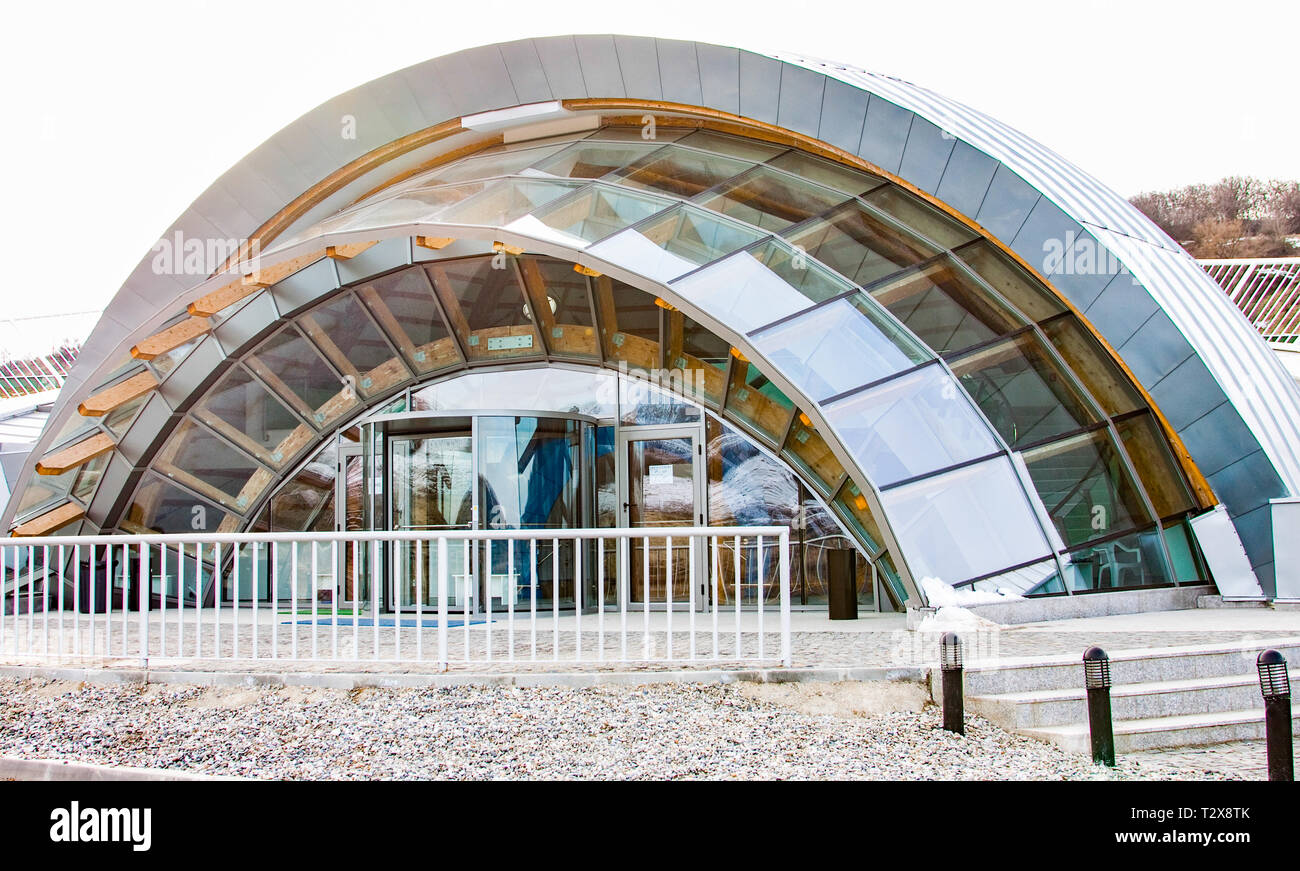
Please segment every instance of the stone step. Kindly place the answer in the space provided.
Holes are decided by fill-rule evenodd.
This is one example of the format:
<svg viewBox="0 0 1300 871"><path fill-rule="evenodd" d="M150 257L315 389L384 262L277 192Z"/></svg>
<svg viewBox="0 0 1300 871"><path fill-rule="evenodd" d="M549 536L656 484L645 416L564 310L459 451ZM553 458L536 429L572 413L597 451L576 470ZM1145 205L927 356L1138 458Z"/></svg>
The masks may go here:
<svg viewBox="0 0 1300 871"><path fill-rule="evenodd" d="M1117 721L1241 710L1258 709L1262 713L1263 703L1256 674L1117 685L1111 691L1112 714ZM966 708L1009 730L1018 730L1083 723L1087 720L1086 691L1082 687L1076 688L966 697ZM1300 695L1300 673L1291 678L1293 696Z"/></svg>
<svg viewBox="0 0 1300 871"><path fill-rule="evenodd" d="M1293 672L1300 671L1300 637L1257 639L1238 645L1215 644L1119 651L1111 653L1111 679L1115 685L1188 680L1203 678L1235 676L1254 672L1256 655L1265 648L1276 648L1285 655ZM983 696L1083 688L1082 648L1077 656L1010 659L972 663L965 668L964 678L967 696Z"/></svg>
<svg viewBox="0 0 1300 871"><path fill-rule="evenodd" d="M1114 721L1113 728L1117 755L1145 750L1208 745L1232 741L1262 740L1265 733L1263 709L1255 709ZM1022 729L1023 734L1053 743L1070 752L1091 754L1090 731L1086 722L1068 725ZM1293 732L1300 724L1300 717L1293 717Z"/></svg>

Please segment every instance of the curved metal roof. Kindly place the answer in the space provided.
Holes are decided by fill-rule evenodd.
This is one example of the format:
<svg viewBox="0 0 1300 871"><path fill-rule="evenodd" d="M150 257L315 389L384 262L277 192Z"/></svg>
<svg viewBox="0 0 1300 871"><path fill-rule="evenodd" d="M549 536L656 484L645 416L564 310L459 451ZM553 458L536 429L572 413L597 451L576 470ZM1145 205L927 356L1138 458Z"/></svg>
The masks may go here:
<svg viewBox="0 0 1300 871"><path fill-rule="evenodd" d="M1238 310L1182 250L1120 196L1049 150L999 122L918 86L858 69L801 57L771 56L701 43L628 36L573 36L532 39L468 49L387 75L328 101L287 126L217 180L169 229L164 238L245 240L297 198L318 193L287 230L310 225L373 188L380 176L358 165L368 153L391 157L381 167L384 177L465 141L457 135L434 141L418 134L476 113L553 100L622 99L681 104L769 124L825 142L923 190L974 220L1036 268L1078 308L1150 393L1233 516L1253 566L1267 585L1272 576L1272 535L1268 500L1300 491L1300 454L1294 434L1300 426L1300 391ZM86 344L36 451L38 457L76 411L77 401L118 365L129 348L210 287L204 276L156 272L149 254L120 289ZM344 117L354 119L355 139L339 134ZM1054 242L1067 245L1066 257L1047 256ZM1076 268L1077 255L1092 258L1087 269Z"/></svg>

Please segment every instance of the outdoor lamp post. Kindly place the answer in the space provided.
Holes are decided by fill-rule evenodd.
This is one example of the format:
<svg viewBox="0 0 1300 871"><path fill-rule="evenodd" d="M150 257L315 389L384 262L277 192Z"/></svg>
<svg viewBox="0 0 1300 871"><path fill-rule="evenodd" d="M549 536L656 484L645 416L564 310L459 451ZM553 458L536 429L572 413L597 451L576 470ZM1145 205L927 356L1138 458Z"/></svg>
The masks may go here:
<svg viewBox="0 0 1300 871"><path fill-rule="evenodd" d="M1115 767L1115 754L1110 697L1111 679L1109 657L1101 648L1094 646L1087 649L1083 656L1087 694L1090 736L1093 762Z"/></svg>
<svg viewBox="0 0 1300 871"><path fill-rule="evenodd" d="M955 632L946 632L940 640L941 654L943 728L948 731L964 735L964 713L962 647L960 637Z"/></svg>
<svg viewBox="0 0 1300 871"><path fill-rule="evenodd" d="M1262 652L1257 659L1257 666L1261 691L1265 705L1265 715L1268 776L1270 781L1293 781L1293 767L1291 695L1287 662L1281 653L1271 648Z"/></svg>

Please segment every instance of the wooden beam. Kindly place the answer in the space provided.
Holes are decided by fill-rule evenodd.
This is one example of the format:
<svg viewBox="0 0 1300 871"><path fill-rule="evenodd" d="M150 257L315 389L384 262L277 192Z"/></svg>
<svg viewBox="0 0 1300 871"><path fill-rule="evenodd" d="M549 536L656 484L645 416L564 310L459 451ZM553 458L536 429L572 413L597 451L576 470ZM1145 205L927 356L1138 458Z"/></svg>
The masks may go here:
<svg viewBox="0 0 1300 871"><path fill-rule="evenodd" d="M368 242L349 244L337 246L328 246L325 251L326 255L332 259L339 260L345 260L356 256L373 246L378 244L376 240Z"/></svg>
<svg viewBox="0 0 1300 871"><path fill-rule="evenodd" d="M500 253L505 253L509 255L516 256L523 254L524 250L522 247L514 246L501 241L493 241L493 251Z"/></svg>
<svg viewBox="0 0 1300 871"><path fill-rule="evenodd" d="M78 410L81 415L92 417L102 416L153 390L159 383L154 375L148 371L143 371L88 398L79 405Z"/></svg>
<svg viewBox="0 0 1300 871"><path fill-rule="evenodd" d="M450 245L455 241L455 237L444 237L416 236L416 243L418 246L433 250L440 250Z"/></svg>
<svg viewBox="0 0 1300 871"><path fill-rule="evenodd" d="M10 535L17 537L30 537L46 535L85 516L85 508L73 502L67 502L53 509L30 520L14 529Z"/></svg>
<svg viewBox="0 0 1300 871"><path fill-rule="evenodd" d="M38 475L60 475L112 450L115 445L113 438L106 433L102 432L43 458L35 466Z"/></svg>
<svg viewBox="0 0 1300 871"><path fill-rule="evenodd" d="M188 314L197 317L207 317L213 315L255 293L261 289L257 286L245 284L242 277L190 303L187 307Z"/></svg>
<svg viewBox="0 0 1300 871"><path fill-rule="evenodd" d="M259 267L250 272L244 274L242 281L244 285L259 288L268 287L286 278L321 259L328 252L328 248L324 250L319 250L273 265L263 268Z"/></svg>
<svg viewBox="0 0 1300 871"><path fill-rule="evenodd" d="M578 263L575 263L573 267L574 271L582 275L599 278L602 274L602 273Z"/></svg>
<svg viewBox="0 0 1300 871"><path fill-rule="evenodd" d="M210 321L204 317L191 317L172 326L142 341L130 349L132 357L143 360L153 360L158 356L176 348L204 333L210 328Z"/></svg>

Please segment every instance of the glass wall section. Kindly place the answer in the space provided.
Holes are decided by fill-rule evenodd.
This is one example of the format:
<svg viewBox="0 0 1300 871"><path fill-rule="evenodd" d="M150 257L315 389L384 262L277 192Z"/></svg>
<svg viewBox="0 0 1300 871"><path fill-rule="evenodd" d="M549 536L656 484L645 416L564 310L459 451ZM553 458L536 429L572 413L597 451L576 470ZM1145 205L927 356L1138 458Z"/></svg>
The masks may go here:
<svg viewBox="0 0 1300 871"><path fill-rule="evenodd" d="M1030 475L1061 539L1070 547L1150 524L1152 520L1108 432L1103 430L1074 436L1026 451L1023 455Z"/></svg>
<svg viewBox="0 0 1300 871"><path fill-rule="evenodd" d="M616 171L645 158L651 153L661 148L663 144L656 142L601 142L586 140L572 145L534 165L537 170L554 176L583 179L597 179Z"/></svg>
<svg viewBox="0 0 1300 871"><path fill-rule="evenodd" d="M1099 343L1072 314L1050 320L1041 326L1049 341L1071 371L1081 382L1106 413L1113 417L1144 407L1145 403L1127 377Z"/></svg>
<svg viewBox="0 0 1300 871"><path fill-rule="evenodd" d="M397 346L409 366L422 375L457 365L463 360L435 300L433 288L423 270L414 268L397 271L362 283L357 289L357 294Z"/></svg>
<svg viewBox="0 0 1300 871"><path fill-rule="evenodd" d="M484 417L478 419L480 504L487 529L570 529L590 526L590 506L583 500L583 458L581 432L583 425L579 421L522 417ZM509 548L501 544L492 550L489 572L494 606L506 604L506 597L513 596L516 604L530 603L534 584L538 602L549 605L557 594L561 605L574 606L575 553L572 540L559 541L559 577L553 575L552 551L557 545L549 541L539 541L537 575L533 577L529 542L513 542L513 575Z"/></svg>
<svg viewBox="0 0 1300 871"><path fill-rule="evenodd" d="M782 455L804 473L824 497L836 491L845 476L843 468L820 433L814 428L810 419L804 412L798 410L791 424Z"/></svg>
<svg viewBox="0 0 1300 871"><path fill-rule="evenodd" d="M592 254L623 266L651 279L666 282L755 242L762 237L760 232L745 225L726 220L694 207L681 205L602 241L590 249Z"/></svg>
<svg viewBox="0 0 1300 871"><path fill-rule="evenodd" d="M940 354L948 354L995 339L1023 326L1025 321L1007 308L949 261L940 259L921 268L890 279L870 288L869 292L875 300L886 308L930 348Z"/></svg>
<svg viewBox="0 0 1300 871"><path fill-rule="evenodd" d="M660 314L663 309L656 304L656 298L637 289L602 275L594 280L595 291L605 355L608 360L624 363L629 367L648 371L660 367Z"/></svg>
<svg viewBox="0 0 1300 871"><path fill-rule="evenodd" d="M881 487L996 453L999 446L971 405L941 365L929 365L827 405L826 414L845 444L874 483Z"/></svg>
<svg viewBox="0 0 1300 871"><path fill-rule="evenodd" d="M761 162L787 151L784 146L702 129L691 133L677 140L678 145L715 152L742 160Z"/></svg>
<svg viewBox="0 0 1300 871"><path fill-rule="evenodd" d="M816 221L796 227L786 236L790 243L804 250L808 256L830 267L856 285L866 285L937 255L941 250L859 201L852 201Z"/></svg>
<svg viewBox="0 0 1300 871"><path fill-rule="evenodd" d="M1092 425L1100 421L1089 400L1080 393L1067 373L1061 370L1033 332L1026 332L1008 340L973 351L950 362L954 375L988 420L1012 448L1036 444Z"/></svg>
<svg viewBox="0 0 1300 871"><path fill-rule="evenodd" d="M467 431L443 432L425 437L396 437L390 441L391 527L398 530L431 530L468 529L473 527L473 456L471 435ZM413 541L395 545L397 605L402 608L439 606L439 560L437 545L431 542L418 546ZM462 542L448 542L447 607L462 610L478 597L471 584L471 563Z"/></svg>
<svg viewBox="0 0 1300 871"><path fill-rule="evenodd" d="M1066 306L1022 267L988 241L982 239L962 246L953 253L1014 308L1034 322L1040 322L1066 311Z"/></svg>
<svg viewBox="0 0 1300 871"><path fill-rule="evenodd" d="M739 355L733 363L724 407L729 416L746 424L767 441L778 445L782 442L794 412L794 403L759 368Z"/></svg>
<svg viewBox="0 0 1300 871"><path fill-rule="evenodd" d="M1152 412L1146 411L1137 415L1117 421L1115 425L1122 443L1137 472L1140 480L1159 517L1166 519L1195 511L1197 506L1183 473L1176 463Z"/></svg>
<svg viewBox="0 0 1300 871"><path fill-rule="evenodd" d="M350 232L381 227L392 227L420 222L437 220L449 208L481 193L489 186L487 182L476 182L438 187L408 187L399 194L372 204L355 207L323 222L320 226L321 232ZM304 240L295 236L294 243Z"/></svg>
<svg viewBox="0 0 1300 871"><path fill-rule="evenodd" d="M265 342L246 360L248 367L264 383L271 387L280 397L317 427L327 426L359 406L358 394L321 356L293 325L288 325Z"/></svg>
<svg viewBox="0 0 1300 871"><path fill-rule="evenodd" d="M280 469L315 440L315 432L297 416L246 369L236 364L207 394L194 408L195 417L264 463Z"/></svg>
<svg viewBox="0 0 1300 871"><path fill-rule="evenodd" d="M771 363L812 399L819 401L912 368L930 358L927 351L864 295L855 295L825 304L795 318L758 331L750 337Z"/></svg>
<svg viewBox="0 0 1300 871"><path fill-rule="evenodd" d="M768 161L767 165L823 186L832 188L850 196L863 194L886 183L882 178L823 159L804 152L792 149Z"/></svg>
<svg viewBox="0 0 1300 871"><path fill-rule="evenodd" d="M507 257L492 257L433 262L426 267L443 307L470 361L498 360L541 355L542 346L512 259Z"/></svg>
<svg viewBox="0 0 1300 871"><path fill-rule="evenodd" d="M613 419L617 414L617 377L613 372L579 371L557 368L539 368L502 372L469 372L454 379L429 385L411 392L411 411L470 411L512 409L577 413L601 419Z"/></svg>
<svg viewBox="0 0 1300 871"><path fill-rule="evenodd" d="M934 577L952 585L1043 560L1050 552L1009 460L1000 457L888 490L882 494L883 507L915 578Z"/></svg>
<svg viewBox="0 0 1300 871"><path fill-rule="evenodd" d="M977 238L976 232L895 185L886 185L879 187L864 195L862 199L876 209L892 218L898 223L944 249L950 249Z"/></svg>
<svg viewBox="0 0 1300 871"><path fill-rule="evenodd" d="M666 194L675 197L688 199L750 168L754 162L670 146L666 146L621 169L608 178L621 185Z"/></svg>
<svg viewBox="0 0 1300 871"><path fill-rule="evenodd" d="M425 183L435 183L442 184L498 176L510 175L542 161L565 147L564 143L534 147L526 147L515 150L503 150L471 156L434 171Z"/></svg>
<svg viewBox="0 0 1300 871"><path fill-rule="evenodd" d="M812 303L823 301L845 293L852 289L851 285L786 244L775 240L726 258L672 283L672 288L738 332L745 333L805 309Z"/></svg>
<svg viewBox="0 0 1300 871"><path fill-rule="evenodd" d="M599 360L601 355L586 278L561 261L529 256L518 258L529 300L527 307L529 316L538 323L551 357Z"/></svg>
<svg viewBox="0 0 1300 871"><path fill-rule="evenodd" d="M601 185L590 185L572 195L555 200L528 216L516 220L512 225L514 229L536 237L582 247L611 235L651 216L673 204L668 199Z"/></svg>
<svg viewBox="0 0 1300 871"><path fill-rule="evenodd" d="M859 487L851 479L847 479L841 488L834 501L841 514L865 541L868 549L874 555L878 555L884 548L884 541L878 525L873 516L867 499Z"/></svg>
<svg viewBox="0 0 1300 871"><path fill-rule="evenodd" d="M126 531L140 534L157 533L174 533L191 535L197 533L233 532L237 521L215 503L154 474L147 474L138 488L120 526Z"/></svg>
<svg viewBox="0 0 1300 871"><path fill-rule="evenodd" d="M241 514L249 510L257 498L274 479L273 473L194 420L185 419L154 458L154 467L208 498Z"/></svg>
<svg viewBox="0 0 1300 871"><path fill-rule="evenodd" d="M309 531L320 532L333 531L335 524L335 496L338 456L335 444L331 441L319 452L295 475L281 486L268 502L269 510L266 514L268 529L272 531ZM328 571L328 559L323 563Z"/></svg>
<svg viewBox="0 0 1300 871"><path fill-rule="evenodd" d="M722 339L676 309L669 309L664 316L665 326L664 362L671 389L716 408L722 403L726 385L726 372L730 354L730 343Z"/></svg>
<svg viewBox="0 0 1300 871"><path fill-rule="evenodd" d="M810 183L763 166L759 166L742 175L727 181L714 190L702 194L695 200L700 206L772 232L777 232L820 214L847 200L843 193Z"/></svg>
<svg viewBox="0 0 1300 871"><path fill-rule="evenodd" d="M439 213L438 220L442 222L498 227L505 226L546 204L580 188L581 183L538 180L506 179L488 186L480 193Z"/></svg>
<svg viewBox="0 0 1300 871"><path fill-rule="evenodd" d="M1071 590L1078 592L1102 591L1121 588L1164 586L1171 583L1158 530L1153 527L1147 530L1114 538L1072 551L1062 559L1066 564L1067 579Z"/></svg>

